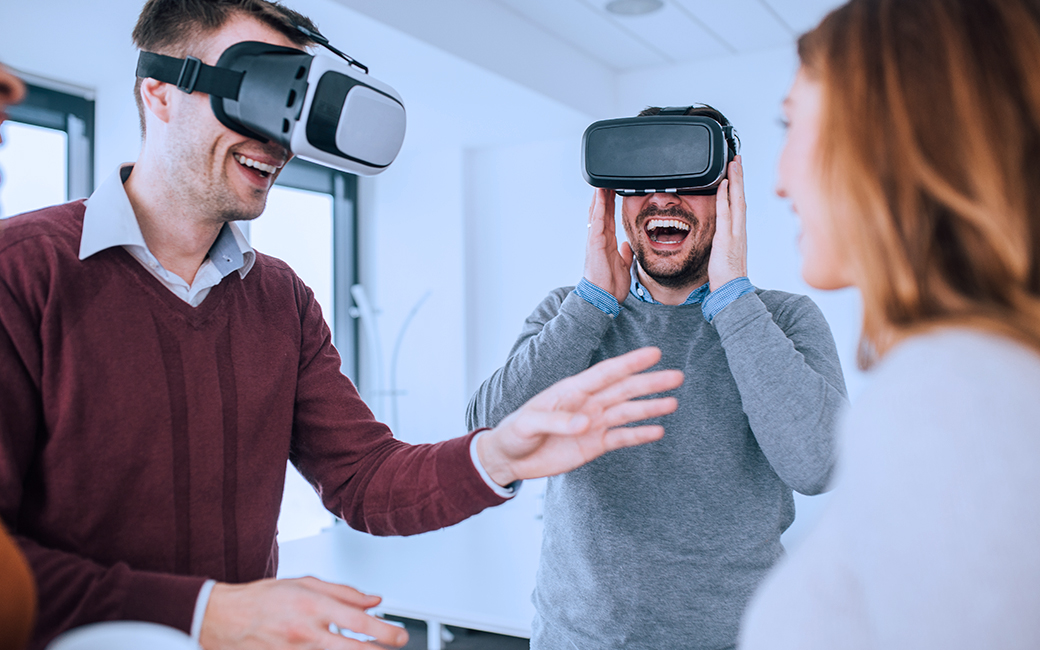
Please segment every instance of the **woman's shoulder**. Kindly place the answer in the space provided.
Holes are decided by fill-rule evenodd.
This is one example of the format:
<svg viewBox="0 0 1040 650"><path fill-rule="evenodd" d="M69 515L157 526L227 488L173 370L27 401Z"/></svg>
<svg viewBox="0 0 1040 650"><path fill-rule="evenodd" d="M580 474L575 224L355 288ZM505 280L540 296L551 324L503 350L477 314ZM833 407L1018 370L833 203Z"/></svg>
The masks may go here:
<svg viewBox="0 0 1040 650"><path fill-rule="evenodd" d="M987 393L1007 391L1020 392L1021 388L1032 386L1032 394L1040 385L1040 350L1004 336L975 329L949 327L911 336L893 348L871 373L876 377L872 383L883 393L911 390L915 395L930 388L932 392L968 390Z"/></svg>
<svg viewBox="0 0 1040 650"><path fill-rule="evenodd" d="M1040 453L1040 436L1035 435L1040 413L1040 350L996 334L963 328L948 328L914 336L900 343L872 370L868 387L852 406L843 443L851 458L888 466L908 462L908 467L891 467L897 474L914 466L919 471L946 463L963 467L990 457L999 467L1016 454Z"/></svg>

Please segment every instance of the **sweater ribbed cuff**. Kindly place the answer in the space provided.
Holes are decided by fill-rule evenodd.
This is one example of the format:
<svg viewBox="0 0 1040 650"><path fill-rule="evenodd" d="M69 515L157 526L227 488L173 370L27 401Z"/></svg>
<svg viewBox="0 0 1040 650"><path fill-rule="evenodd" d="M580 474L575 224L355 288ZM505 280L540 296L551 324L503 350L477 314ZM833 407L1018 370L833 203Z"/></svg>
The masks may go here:
<svg viewBox="0 0 1040 650"><path fill-rule="evenodd" d="M207 579L200 577L182 576L143 571L134 571L131 575L121 618L125 620L134 620L151 622L169 626L190 634L199 594Z"/></svg>

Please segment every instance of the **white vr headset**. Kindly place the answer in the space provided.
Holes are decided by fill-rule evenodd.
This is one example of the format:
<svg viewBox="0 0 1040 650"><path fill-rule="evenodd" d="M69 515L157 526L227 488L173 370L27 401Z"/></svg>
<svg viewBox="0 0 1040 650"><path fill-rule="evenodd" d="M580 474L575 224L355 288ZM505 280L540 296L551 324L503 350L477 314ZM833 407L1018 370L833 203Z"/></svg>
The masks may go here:
<svg viewBox="0 0 1040 650"><path fill-rule="evenodd" d="M149 52L140 52L136 76L173 84L186 93L197 91L210 94L212 111L220 122L234 131L262 142L273 141L306 160L351 173L369 176L380 173L392 163L402 146L406 127L406 114L401 98L393 88L369 76L367 68L329 45L327 39L314 32L300 28L307 36L336 54L338 58L325 54L312 55L297 49L251 41L234 44L225 50L214 67L190 56L182 59Z"/></svg>

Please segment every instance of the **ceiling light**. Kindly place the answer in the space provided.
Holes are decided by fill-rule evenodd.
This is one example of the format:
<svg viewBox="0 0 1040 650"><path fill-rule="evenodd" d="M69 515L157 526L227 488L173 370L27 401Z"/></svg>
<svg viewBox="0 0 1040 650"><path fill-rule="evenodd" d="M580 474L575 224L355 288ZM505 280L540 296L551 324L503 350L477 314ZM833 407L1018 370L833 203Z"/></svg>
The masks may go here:
<svg viewBox="0 0 1040 650"><path fill-rule="evenodd" d="M617 15L628 16L645 15L656 11L662 8L664 4L662 0L612 0L605 5L607 11Z"/></svg>

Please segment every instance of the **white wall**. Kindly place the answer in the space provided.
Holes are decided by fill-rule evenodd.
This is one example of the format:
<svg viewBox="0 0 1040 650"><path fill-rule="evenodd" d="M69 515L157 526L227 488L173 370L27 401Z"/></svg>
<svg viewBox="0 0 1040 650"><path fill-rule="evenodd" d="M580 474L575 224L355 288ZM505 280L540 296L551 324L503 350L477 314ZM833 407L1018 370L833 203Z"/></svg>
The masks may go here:
<svg viewBox="0 0 1040 650"><path fill-rule="evenodd" d="M502 365L527 316L552 288L577 284L582 275L588 206L593 192L580 176L580 129L575 129L568 137L510 146L472 149L467 154L466 229L467 393L472 394L482 381Z"/></svg>
<svg viewBox="0 0 1040 650"><path fill-rule="evenodd" d="M584 114L327 0L291 0L288 4L312 17L334 44L371 67L373 75L400 90L408 110L409 132L398 162L385 174L362 182L362 278L378 310L384 362L389 363L394 340L408 311L428 291L432 292L404 337L398 373L400 437L417 443L441 439L464 433L464 407L474 387L502 363L525 317L550 289L580 280L590 190L581 179L578 152L581 132L596 116ZM779 104L796 67L792 48L686 66L642 71L618 77L616 115L630 115L647 105L677 105L700 101L715 105L733 120L743 140L749 210L749 266L752 281L759 286L808 293L818 301L834 330L851 394L858 394L862 380L853 363L859 304L851 292L823 295L808 289L800 279L795 237L798 225L786 206L772 194L775 163L782 139ZM139 145L136 110L131 93L136 56L129 38L142 0L110 0L102 5L72 0L5 1L0 29L0 60L20 70L91 89L97 99L96 182L100 182L119 162L136 158ZM819 507L819 499L799 502L799 519L787 542L794 541Z"/></svg>

